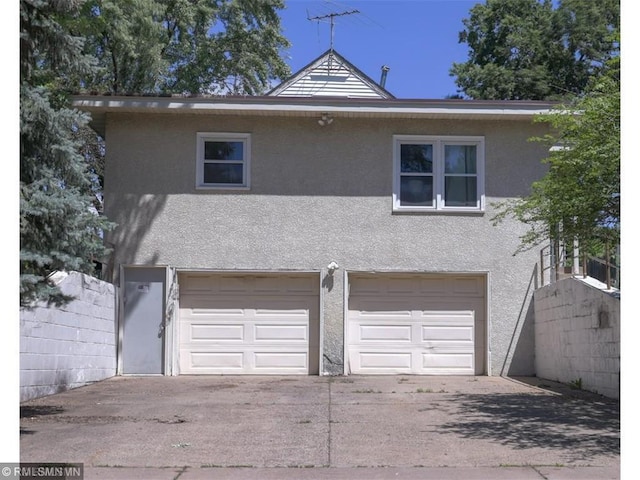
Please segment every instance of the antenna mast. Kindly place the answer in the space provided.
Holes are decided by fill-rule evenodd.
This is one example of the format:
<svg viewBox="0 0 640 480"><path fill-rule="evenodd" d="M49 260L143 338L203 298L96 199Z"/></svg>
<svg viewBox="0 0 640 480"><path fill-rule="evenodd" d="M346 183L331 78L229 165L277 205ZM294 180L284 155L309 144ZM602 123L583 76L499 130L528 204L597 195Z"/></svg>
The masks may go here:
<svg viewBox="0 0 640 480"><path fill-rule="evenodd" d="M307 11L307 16L308 20L315 20L319 22L329 17L330 21L330 50L333 51L334 35L334 18L336 17L361 13L357 10L350 10L352 11L347 11L340 13L331 13L320 16L310 17Z"/></svg>

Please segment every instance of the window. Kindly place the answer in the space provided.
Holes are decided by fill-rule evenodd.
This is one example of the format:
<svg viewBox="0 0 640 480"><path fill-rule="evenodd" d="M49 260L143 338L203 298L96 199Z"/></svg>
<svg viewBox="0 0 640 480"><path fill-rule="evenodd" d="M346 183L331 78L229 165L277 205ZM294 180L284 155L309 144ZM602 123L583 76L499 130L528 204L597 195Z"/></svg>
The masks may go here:
<svg viewBox="0 0 640 480"><path fill-rule="evenodd" d="M417 136L395 135L394 140L394 174L393 211L484 211L484 137L453 137Z"/></svg>
<svg viewBox="0 0 640 480"><path fill-rule="evenodd" d="M196 187L201 188L249 188L250 135L237 133L197 133L197 174Z"/></svg>

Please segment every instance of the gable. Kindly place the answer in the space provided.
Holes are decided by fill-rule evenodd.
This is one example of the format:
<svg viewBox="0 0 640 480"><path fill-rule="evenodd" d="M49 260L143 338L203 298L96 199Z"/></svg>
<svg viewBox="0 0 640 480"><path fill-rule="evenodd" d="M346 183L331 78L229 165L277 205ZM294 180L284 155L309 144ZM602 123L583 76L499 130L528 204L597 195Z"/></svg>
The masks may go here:
<svg viewBox="0 0 640 480"><path fill-rule="evenodd" d="M269 92L267 96L290 97L305 97L326 96L356 98L376 98L381 99L394 98L393 95L380 86L343 57L333 50L329 50L281 84Z"/></svg>

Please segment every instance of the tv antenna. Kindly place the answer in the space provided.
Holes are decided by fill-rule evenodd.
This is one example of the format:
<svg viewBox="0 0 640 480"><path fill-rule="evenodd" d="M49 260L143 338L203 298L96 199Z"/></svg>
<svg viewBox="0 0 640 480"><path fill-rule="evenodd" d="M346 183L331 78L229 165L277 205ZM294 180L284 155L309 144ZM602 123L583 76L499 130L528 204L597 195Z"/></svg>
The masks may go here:
<svg viewBox="0 0 640 480"><path fill-rule="evenodd" d="M334 35L334 18L336 17L343 16L360 13L359 11L354 9L354 10L337 13L330 13L325 15L310 17L307 10L307 19L311 21L315 20L319 22L322 20L329 18L330 24L330 50L333 51Z"/></svg>

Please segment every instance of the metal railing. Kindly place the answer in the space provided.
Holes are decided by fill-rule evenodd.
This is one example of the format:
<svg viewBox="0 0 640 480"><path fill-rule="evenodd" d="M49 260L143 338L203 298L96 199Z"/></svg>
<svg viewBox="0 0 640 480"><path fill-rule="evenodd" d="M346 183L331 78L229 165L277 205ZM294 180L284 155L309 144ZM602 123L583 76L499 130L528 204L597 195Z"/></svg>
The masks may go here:
<svg viewBox="0 0 640 480"><path fill-rule="evenodd" d="M612 262L609 256L609 260L593 257L588 257L585 270L587 275L600 281L607 284L607 289L615 288L620 289L620 265L616 262Z"/></svg>
<svg viewBox="0 0 640 480"><path fill-rule="evenodd" d="M584 254L578 254L578 244L573 245L569 248L561 242L555 241L544 247L540 251L540 285L544 287L547 271L549 283L553 283L563 278L580 276L584 278L588 276L606 284L608 290L613 288L620 289L621 285L620 278L620 264L619 245L612 251L609 245L605 245L604 259Z"/></svg>

